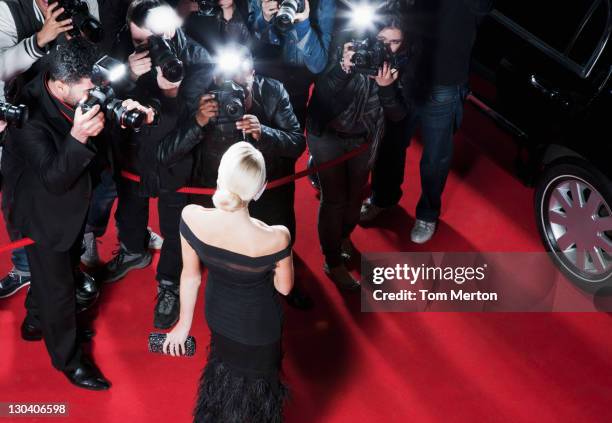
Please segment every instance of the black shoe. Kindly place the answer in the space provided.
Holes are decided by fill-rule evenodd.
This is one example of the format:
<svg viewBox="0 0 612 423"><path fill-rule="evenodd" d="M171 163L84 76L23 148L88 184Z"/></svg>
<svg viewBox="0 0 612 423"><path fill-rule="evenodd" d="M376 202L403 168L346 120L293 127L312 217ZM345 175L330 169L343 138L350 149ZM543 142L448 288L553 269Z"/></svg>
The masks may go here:
<svg viewBox="0 0 612 423"><path fill-rule="evenodd" d="M23 340L31 342L34 341L38 341L42 340L42 330L38 327L28 322L26 317L22 323L21 328L21 336Z"/></svg>
<svg viewBox="0 0 612 423"><path fill-rule="evenodd" d="M157 298L157 303L154 312L154 327L161 329L170 329L178 321L180 306L179 296L177 292L170 288L168 288L161 286Z"/></svg>
<svg viewBox="0 0 612 423"><path fill-rule="evenodd" d="M78 312L81 312L91 307L95 303L99 296L100 292L97 284L94 278L90 275L79 270L75 275L76 287L76 299Z"/></svg>
<svg viewBox="0 0 612 423"><path fill-rule="evenodd" d="M309 310L313 308L314 304L312 299L297 288L295 286L291 291L285 298L287 304L294 308L301 310Z"/></svg>
<svg viewBox="0 0 612 423"><path fill-rule="evenodd" d="M152 262L152 256L150 252L146 251L142 253L131 253L122 247L118 251L114 252L115 255L112 260L107 263L105 267L104 277L103 281L106 283L114 282L119 280L125 276L129 271L146 267Z"/></svg>
<svg viewBox="0 0 612 423"><path fill-rule="evenodd" d="M78 387L91 390L106 390L110 388L111 384L102 374L95 364L87 360L83 360L75 369L65 370L63 372L71 383Z"/></svg>
<svg viewBox="0 0 612 423"><path fill-rule="evenodd" d="M6 298L12 296L22 288L27 287L30 283L31 278L28 274L27 276L19 275L18 272L13 269L5 277L0 280L0 298Z"/></svg>

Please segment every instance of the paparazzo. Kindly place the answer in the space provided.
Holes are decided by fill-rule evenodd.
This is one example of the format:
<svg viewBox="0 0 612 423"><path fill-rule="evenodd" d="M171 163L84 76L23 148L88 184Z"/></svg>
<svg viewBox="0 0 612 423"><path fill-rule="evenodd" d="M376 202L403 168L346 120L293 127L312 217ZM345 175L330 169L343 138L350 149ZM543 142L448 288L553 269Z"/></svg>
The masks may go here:
<svg viewBox="0 0 612 423"><path fill-rule="evenodd" d="M403 32L398 21L388 16L381 25L379 31L364 40L347 41L346 36L340 35L337 39L340 45L331 59L327 70L317 79L309 108L307 127L309 149L315 164L322 164L358 148L365 149L362 153L336 166L319 171L321 198L318 220L319 237L325 260L324 270L339 288L346 290L355 290L360 286L344 266L344 260L350 257L352 250L350 236L359 220L362 191L367 181L370 169L384 140L385 129L393 122L401 122L410 112L411 107L410 98L401 87L409 85L410 73L409 58L403 46Z"/></svg>
<svg viewBox="0 0 612 423"><path fill-rule="evenodd" d="M248 0L180 0L177 6L177 10L185 19L184 29L187 35L203 46L211 53L216 51L220 46L232 43L243 45L250 45L252 36L248 27L248 17L249 13Z"/></svg>
<svg viewBox="0 0 612 423"><path fill-rule="evenodd" d="M129 64L131 83L119 89L146 104L156 105L160 121L156 127L147 128L115 144L114 155L120 162L121 169L138 173L142 177L139 184L117 177L118 200L116 216L119 238L121 245L117 255L106 265L105 282L114 282L125 276L130 270L144 267L150 264L152 257L148 250L149 238L148 223L149 197L159 196L158 209L161 230L164 240L157 269L158 298L154 314L154 326L160 328L169 328L176 322L179 312L178 297L180 274L182 268L179 235L180 212L187 203L187 197L175 191L187 183L190 177L193 163L190 157L186 157L170 166L160 166L155 159L156 145L165 140L169 142L198 142L202 131L192 115L198 109L200 96L207 91L212 77L211 60L207 51L185 35L180 27L180 21L174 10L161 0L135 0L130 5L127 16L127 25L119 35L113 55Z"/></svg>
<svg viewBox="0 0 612 423"><path fill-rule="evenodd" d="M101 135L106 126L105 115L97 105L85 112L79 105L94 86L91 79L92 68L98 56L92 45L80 39L74 39L57 47L50 57L48 70L25 86L22 99L30 110L30 119L20 128L12 128L5 144L2 165L4 177L2 205L8 222L26 237L33 239L35 244L25 247L31 270L31 287L26 299L27 314L22 326L22 337L29 341L44 340L54 367L63 372L72 383L83 388L97 390L109 389L110 385L93 362L84 356L81 347L84 338L77 328L76 314L75 285L81 274L77 271L84 227L94 182L101 168L109 164L104 139ZM127 108L143 108L135 102L126 101L122 104Z"/></svg>
<svg viewBox="0 0 612 423"><path fill-rule="evenodd" d="M212 188L216 187L217 171L222 155L230 146L243 138L254 145L265 156L267 177L272 180L293 174L295 162L305 150L305 139L291 106L287 92L279 81L257 75L253 69L253 59L247 48L235 46L229 49L232 57L221 57L219 63L220 68L215 78L215 89L203 96L195 119L202 130L202 139L187 139L165 140L159 145L158 160L170 167L187 155L195 157L191 184ZM288 227L293 239L295 232L294 195L295 187L294 182L263 191L258 200L250 204L250 211L252 215L270 225L280 224ZM195 201L207 207L213 207L210 196L198 196Z"/></svg>

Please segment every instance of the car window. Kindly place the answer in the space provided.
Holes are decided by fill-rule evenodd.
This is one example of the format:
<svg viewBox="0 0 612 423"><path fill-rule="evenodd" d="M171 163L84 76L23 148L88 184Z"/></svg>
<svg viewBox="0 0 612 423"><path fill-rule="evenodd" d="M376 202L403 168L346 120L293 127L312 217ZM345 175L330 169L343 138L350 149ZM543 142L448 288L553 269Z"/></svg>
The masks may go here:
<svg viewBox="0 0 612 423"><path fill-rule="evenodd" d="M568 1L550 0L539 0L527 2L512 0L497 0L494 7L504 15L558 51L563 53L574 37L588 11L597 0L572 0Z"/></svg>
<svg viewBox="0 0 612 423"><path fill-rule="evenodd" d="M581 30L567 48L569 58L581 65L585 65L589 61L596 50L603 36L606 31L609 20L609 12L610 8L608 0L601 0L597 6L592 15Z"/></svg>

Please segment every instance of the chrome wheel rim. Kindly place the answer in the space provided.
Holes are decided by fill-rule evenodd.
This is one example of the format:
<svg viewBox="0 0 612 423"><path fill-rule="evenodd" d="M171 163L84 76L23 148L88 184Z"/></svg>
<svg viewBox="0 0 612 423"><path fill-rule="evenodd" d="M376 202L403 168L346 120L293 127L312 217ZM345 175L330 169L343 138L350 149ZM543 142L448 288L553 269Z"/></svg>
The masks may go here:
<svg viewBox="0 0 612 423"><path fill-rule="evenodd" d="M586 181L573 175L563 175L551 180L546 188L542 206L542 222L552 251L567 270L586 282L600 282L608 278L612 273L612 210L601 193Z"/></svg>

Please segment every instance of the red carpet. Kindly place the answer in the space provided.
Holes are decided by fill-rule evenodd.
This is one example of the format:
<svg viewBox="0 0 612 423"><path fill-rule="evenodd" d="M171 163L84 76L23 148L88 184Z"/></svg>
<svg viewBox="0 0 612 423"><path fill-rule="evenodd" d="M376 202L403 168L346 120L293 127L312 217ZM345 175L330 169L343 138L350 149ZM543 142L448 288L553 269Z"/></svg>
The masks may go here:
<svg viewBox="0 0 612 423"><path fill-rule="evenodd" d="M296 249L296 275L317 304L311 312L286 311L284 372L292 391L292 400L285 410L287 423L432 422L611 422L609 406L612 390L612 356L611 318L606 314L558 314L360 313L359 295L341 296L323 274L316 232L316 196L305 180L299 181L296 207L299 225ZM89 392L72 387L61 374L51 368L43 343L24 343L19 336L25 292L0 302L1 363L0 370L0 402L68 402L70 418L40 418L46 422L189 422L198 379L204 363L208 336L200 300L193 330L199 344L199 352L191 359L156 356L146 352L147 335L152 329L155 290L153 265L105 288L95 326L97 332L92 350L98 364L114 385L110 392ZM455 161L446 192L441 226L433 242L421 248L408 241L417 199L418 161L421 149L416 143L410 150L402 208L389 213L378 227L359 228L352 237L359 251L540 251L532 210L532 191L518 182L510 170L514 149L509 139L468 106L464 127L457 138ZM105 260L116 246L114 228L104 237L100 246ZM4 274L10 266L7 252L1 258L0 271ZM6 243L6 235L0 235L0 244Z"/></svg>

